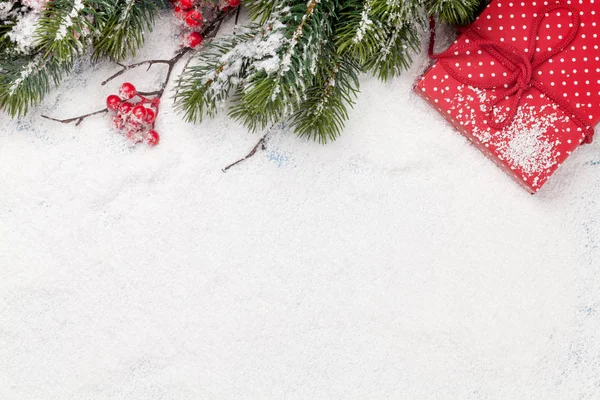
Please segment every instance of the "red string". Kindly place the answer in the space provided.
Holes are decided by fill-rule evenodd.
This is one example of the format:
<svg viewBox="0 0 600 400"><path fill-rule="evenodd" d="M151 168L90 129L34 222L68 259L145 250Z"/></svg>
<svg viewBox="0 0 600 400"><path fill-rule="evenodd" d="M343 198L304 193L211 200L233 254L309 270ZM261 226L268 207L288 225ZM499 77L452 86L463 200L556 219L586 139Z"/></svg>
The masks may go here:
<svg viewBox="0 0 600 400"><path fill-rule="evenodd" d="M519 105L524 95L533 86L558 105L564 112L570 116L585 133L584 143L591 143L595 132L582 115L560 96L557 95L540 81L534 78L534 70L553 56L561 52L569 46L576 37L580 26L579 12L572 6L559 1L555 4L546 6L538 12L531 28L529 46L526 52L500 41L489 40L471 28L466 28L462 31L467 37L465 43L451 48L439 54L434 54L435 34L435 22L432 17L430 21L431 37L429 45L429 56L433 59L437 59L447 72L456 80L464 84L477 88L486 90L493 89L503 89L491 103L490 117L487 123L494 128L500 130L510 125L515 119ZM507 76L482 83L463 76L445 60L457 56L464 49L481 48L498 60L498 62L509 70ZM571 28L568 35L556 46L552 50L542 53L536 52L536 41L544 18L548 17L549 13L559 9L569 10L572 18ZM501 121L494 118L496 107L502 100L510 100L510 109L508 115Z"/></svg>

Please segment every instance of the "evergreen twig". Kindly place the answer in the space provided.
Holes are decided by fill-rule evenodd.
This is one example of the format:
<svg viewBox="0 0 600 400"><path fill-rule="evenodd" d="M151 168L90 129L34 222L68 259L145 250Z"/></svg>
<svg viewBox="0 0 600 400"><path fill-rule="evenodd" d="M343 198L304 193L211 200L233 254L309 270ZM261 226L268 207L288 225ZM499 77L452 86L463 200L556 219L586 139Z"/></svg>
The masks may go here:
<svg viewBox="0 0 600 400"><path fill-rule="evenodd" d="M163 96L166 88L170 80L174 68L182 57L194 49L189 47L185 47L176 52L175 56L170 59L154 59L146 60L127 65L119 62L115 63L121 67L121 70L110 76L101 83L103 86L128 71L144 65L148 65L147 71L155 64L163 64L168 65L167 72L158 89L153 91L138 91L138 94L144 96L154 96L160 100ZM215 37L219 30L223 21L232 12L220 12L215 19L208 24L202 32L205 36L205 40ZM71 118L63 119L59 119L43 115L41 117L57 122L67 124L75 122L76 127L84 120L89 117L103 113L108 112L108 108L106 108Z"/></svg>
<svg viewBox="0 0 600 400"><path fill-rule="evenodd" d="M223 108L227 108L231 117L240 121L251 131L261 130L278 121L285 120L297 135L324 143L336 139L342 132L359 89L359 77L361 73L370 73L385 81L397 76L410 67L413 55L421 49L421 31L426 25L429 15L435 15L443 21L454 24L472 21L486 0L245 0L244 4L255 23L248 25L236 35L225 37L215 42L198 56L194 65L185 67L177 85L175 107L187 121L199 123L206 117L212 117Z"/></svg>
<svg viewBox="0 0 600 400"><path fill-rule="evenodd" d="M143 44L145 33L152 27L156 13L166 0L51 0L40 13L34 42L24 44L15 42L11 32L29 11L20 0L0 0L7 4L0 13L0 108L13 116L21 116L34 106L72 69L75 59L86 52L95 60L101 57L113 59L121 69L103 81L102 86L133 69L159 64L168 66L163 81L156 90L139 93L148 96L163 97L177 63L185 57L187 61L174 91L175 107L188 121L199 122L206 116L212 117L225 105L229 106L229 116L239 120L251 130L261 130L284 119L296 134L324 143L336 139L342 131L359 89L358 75L369 72L383 80L398 76L411 65L413 54L421 49L420 30L424 29L429 15L451 24L469 24L490 0L243 0L252 22L228 37L213 41L197 57L186 57L192 49L182 48L170 59L153 59L127 64L120 61L134 53ZM208 41L215 37L225 19L233 14L237 25L241 7L225 7L223 0L196 0L196 6L212 8L210 20L199 33ZM104 112L103 110L64 120L46 117L55 121L80 124L87 117Z"/></svg>
<svg viewBox="0 0 600 400"><path fill-rule="evenodd" d="M58 84L67 73L71 72L76 59L90 50L94 60L106 57L118 61L133 54L144 42L144 33L151 30L155 15L163 4L163 0L57 0L27 3L20 0L1 0L0 12L0 110L5 111L12 117L20 117L26 114L33 106L37 106L51 89ZM25 35L18 31L27 25L29 30L32 23L34 31Z"/></svg>

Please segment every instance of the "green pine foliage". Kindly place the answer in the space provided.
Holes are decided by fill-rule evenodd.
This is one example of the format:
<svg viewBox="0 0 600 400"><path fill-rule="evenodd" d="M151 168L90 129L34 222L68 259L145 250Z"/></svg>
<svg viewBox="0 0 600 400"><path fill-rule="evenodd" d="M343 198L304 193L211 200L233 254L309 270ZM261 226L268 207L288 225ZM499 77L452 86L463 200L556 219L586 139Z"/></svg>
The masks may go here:
<svg viewBox="0 0 600 400"><path fill-rule="evenodd" d="M336 139L342 131L359 90L359 74L370 73L385 81L397 76L412 64L411 54L421 49L421 34L426 28L429 15L433 15L448 23L463 24L472 20L485 0L246 0L242 2L249 9L253 24L242 29L238 34L214 42L208 50L199 54L195 64L186 69L179 79L176 106L187 121L199 122L206 116L212 117L219 109L228 109L230 116L244 124L250 130L260 130L280 120L286 120L298 135L323 143Z"/></svg>
<svg viewBox="0 0 600 400"><path fill-rule="evenodd" d="M4 21L0 20L0 54L5 53L11 50L13 46L10 39L8 35L11 32L15 22L10 20L6 20Z"/></svg>
<svg viewBox="0 0 600 400"><path fill-rule="evenodd" d="M62 62L52 58L46 58L40 55L23 57L7 57L0 60L0 110L4 110L11 115L25 115L32 105L38 104L54 85L58 84L63 76L71 69L72 65L69 61Z"/></svg>
<svg viewBox="0 0 600 400"><path fill-rule="evenodd" d="M348 118L348 107L353 105L359 90L359 80L360 66L353 58L342 57L336 53L334 47L327 56L327 61L320 64L312 86L308 88L304 100L290 117L291 124L298 135L324 143L336 139L342 132L345 122Z"/></svg>
<svg viewBox="0 0 600 400"><path fill-rule="evenodd" d="M54 0L48 3L45 11L42 15L39 21L37 37L37 49L43 58L52 58L59 61L72 60L77 53L81 53L85 47L87 33L94 27L90 21L93 18L92 9L85 6L81 0Z"/></svg>
<svg viewBox="0 0 600 400"><path fill-rule="evenodd" d="M425 20L421 2L415 1L409 2L382 0L360 1L356 0L347 6L343 19L346 23L341 26L336 36L336 41L340 53L350 55L363 65L364 69L375 73L380 79L385 80L398 75L404 70L409 67L412 61L410 54L419 49L421 40L418 34L420 27L424 25ZM362 7L361 12L357 14L355 10Z"/></svg>
<svg viewBox="0 0 600 400"><path fill-rule="evenodd" d="M242 50L250 43L260 43L268 29L262 29L257 25L247 27L246 32L230 36L212 43L203 51L199 53L199 63L189 67L184 71L179 80L176 97L178 109L188 121L199 122L206 116L212 117L216 114L219 105L224 103L237 88L237 83L241 81L241 77L248 74L249 67L253 65L252 54L242 55Z"/></svg>
<svg viewBox="0 0 600 400"><path fill-rule="evenodd" d="M249 12L252 23L237 28L235 34L215 40L204 47L179 77L175 100L176 107L187 121L199 122L223 109L251 130L258 130L285 120L298 135L323 143L336 139L341 134L359 90L359 75L369 72L384 81L397 76L411 65L411 55L421 49L421 38L430 15L452 24L465 24L473 19L487 0L241 0ZM26 0L0 0L0 110L12 116L21 116L40 102L46 93L70 71L77 57L89 53L93 60L105 58L117 61L134 54L144 41L144 33L152 28L155 15L167 0ZM24 36L23 22L35 22L35 33ZM226 0L203 0L210 3L223 5Z"/></svg>
<svg viewBox="0 0 600 400"><path fill-rule="evenodd" d="M278 5L281 3L280 0L244 0L244 6L247 7L250 13L250 17L254 20L262 24L271 18L272 13L276 10Z"/></svg>
<svg viewBox="0 0 600 400"><path fill-rule="evenodd" d="M301 0L295 0L278 14L281 37L272 50L273 54L268 56L273 66L267 63L267 68L258 68L243 81L243 89L238 97L238 101L231 114L252 130L261 129L280 120L282 116L292 114L304 100L309 87L313 85L320 60L326 58L321 46L331 34L332 27L331 20L328 16L335 11L335 0L312 0L308 2Z"/></svg>
<svg viewBox="0 0 600 400"><path fill-rule="evenodd" d="M477 12L484 2L477 0L447 1L449 0L427 0L427 10L430 15L437 15L440 19L451 22L458 25L462 25L467 24L472 21L475 14Z"/></svg>
<svg viewBox="0 0 600 400"><path fill-rule="evenodd" d="M30 108L37 105L43 98L71 69L75 59L89 51L95 59L108 58L118 61L134 53L144 43L144 30L151 30L155 14L164 3L156 0L47 0L40 9L32 9L19 0L0 0L0 110L12 116L24 116ZM25 23L36 23L32 34L19 32L19 25Z"/></svg>
<svg viewBox="0 0 600 400"><path fill-rule="evenodd" d="M98 34L93 39L94 59L105 57L114 60L120 60L130 55L135 55L137 49L144 44L144 30L151 30L154 22L154 17L161 3L157 3L153 0L100 0L98 4L103 13L96 13L96 18L102 20L98 25Z"/></svg>

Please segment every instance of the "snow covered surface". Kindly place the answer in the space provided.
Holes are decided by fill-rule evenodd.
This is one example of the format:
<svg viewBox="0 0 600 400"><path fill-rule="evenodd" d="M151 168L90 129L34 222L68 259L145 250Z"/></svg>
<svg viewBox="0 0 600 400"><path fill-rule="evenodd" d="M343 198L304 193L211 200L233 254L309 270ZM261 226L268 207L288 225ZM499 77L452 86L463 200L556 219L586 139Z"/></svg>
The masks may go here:
<svg viewBox="0 0 600 400"><path fill-rule="evenodd" d="M410 72L386 85L365 77L362 92L343 137L326 146L308 143L281 129L273 134L266 150L224 174L220 169L248 152L259 138L223 116L198 126L183 123L168 105L162 108L158 125L163 141L157 148L130 147L122 137L110 131L107 118L95 117L74 128L40 119L41 112L64 118L101 108L107 94L115 92L122 80L100 87L100 82L117 69L108 63L82 69L45 100L39 112L18 122L1 115L0 155L0 398L9 400L72 399L190 399L600 399L600 309L600 271L599 228L600 159L598 143L580 148L537 196L529 195L482 155L410 89L427 62L420 56ZM137 58L169 56L178 40L174 32L162 27ZM143 89L153 89L161 71L157 66L147 74L140 69L124 77Z"/></svg>

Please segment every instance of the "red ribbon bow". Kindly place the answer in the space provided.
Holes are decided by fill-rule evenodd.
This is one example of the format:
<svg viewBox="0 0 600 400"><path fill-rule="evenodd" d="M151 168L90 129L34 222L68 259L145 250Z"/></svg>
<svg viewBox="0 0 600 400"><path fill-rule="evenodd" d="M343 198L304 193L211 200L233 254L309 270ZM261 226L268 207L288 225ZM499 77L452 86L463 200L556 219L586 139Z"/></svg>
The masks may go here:
<svg viewBox="0 0 600 400"><path fill-rule="evenodd" d="M582 115L560 96L557 95L541 82L534 78L534 70L553 56L561 52L569 46L577 36L580 24L579 12L572 6L557 0L557 4L545 6L538 12L531 29L529 37L534 39L530 40L527 51L523 51L501 41L489 40L471 28L467 28L462 31L467 37L465 43L451 48L437 55L433 53L435 34L435 21L431 18L431 38L429 48L429 54L431 58L438 59L441 64L452 77L462 83L480 89L503 89L491 103L490 117L487 122L491 127L500 130L510 125L515 119L519 105L525 93L533 86L557 104L566 114L570 115L585 134L584 143L591 143L595 132ZM445 59L454 57L462 50L475 47L479 47L497 59L499 63L509 70L508 75L503 78L493 80L483 83L461 76ZM538 55L534 61L535 50L542 22L551 12L560 9L567 9L572 19L571 28L567 36L553 49ZM512 98L508 115L502 121L495 118L498 103Z"/></svg>

